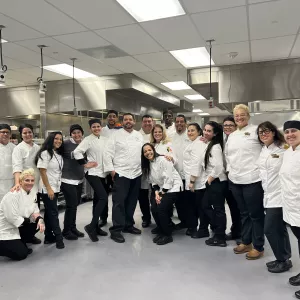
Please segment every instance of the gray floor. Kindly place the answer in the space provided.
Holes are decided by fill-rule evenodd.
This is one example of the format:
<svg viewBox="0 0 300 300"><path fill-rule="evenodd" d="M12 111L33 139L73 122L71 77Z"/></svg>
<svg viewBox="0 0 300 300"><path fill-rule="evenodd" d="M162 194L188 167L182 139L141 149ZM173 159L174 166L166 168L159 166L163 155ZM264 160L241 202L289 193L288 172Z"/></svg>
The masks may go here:
<svg viewBox="0 0 300 300"><path fill-rule="evenodd" d="M126 234L126 244L117 244L107 237L103 238L97 243L93 243L86 237L77 241L66 241L66 248L62 250L57 250L54 245L47 246L41 245L33 246L34 252L26 261L14 262L0 257L0 300L39 300L43 299L64 300L80 300L99 299L103 300L128 299L133 300L172 299L176 300L205 299L215 300L228 299L249 300L268 299L277 300L293 299L293 294L298 289L287 284L288 278L300 272L300 266L295 238L290 233L293 249L293 271L281 274L270 274L265 267L265 262L273 259L271 251L267 244L264 258L257 261L247 261L243 255L235 255L232 250L235 243L231 242L227 248L217 248L205 246L203 239L195 240L185 236L183 231L174 235L174 243L164 246L158 246L152 243L151 228L143 230L142 236L134 236ZM91 210L91 203L87 203L79 207L78 218L78 228L82 230L84 225L89 221ZM139 209L136 213L137 226L141 228Z"/></svg>

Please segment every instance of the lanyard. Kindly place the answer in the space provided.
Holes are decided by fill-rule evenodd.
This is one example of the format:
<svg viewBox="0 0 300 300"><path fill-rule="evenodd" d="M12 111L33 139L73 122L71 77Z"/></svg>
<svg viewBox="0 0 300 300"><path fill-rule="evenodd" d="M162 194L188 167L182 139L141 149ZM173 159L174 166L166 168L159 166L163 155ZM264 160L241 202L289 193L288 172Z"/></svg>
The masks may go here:
<svg viewBox="0 0 300 300"><path fill-rule="evenodd" d="M54 152L53 154L57 161L59 166L59 170L62 171L62 157L61 160L61 164L59 161L56 155L55 154Z"/></svg>

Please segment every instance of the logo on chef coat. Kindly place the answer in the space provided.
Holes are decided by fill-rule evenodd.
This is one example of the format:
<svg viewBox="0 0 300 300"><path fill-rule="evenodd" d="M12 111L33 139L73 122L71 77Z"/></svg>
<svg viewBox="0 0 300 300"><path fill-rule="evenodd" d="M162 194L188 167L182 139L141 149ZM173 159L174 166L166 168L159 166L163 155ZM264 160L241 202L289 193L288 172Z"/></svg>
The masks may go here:
<svg viewBox="0 0 300 300"><path fill-rule="evenodd" d="M244 135L246 136L250 136L250 133L249 132L245 132Z"/></svg>
<svg viewBox="0 0 300 300"><path fill-rule="evenodd" d="M281 157L277 154L271 154L271 157L274 158L278 158Z"/></svg>
<svg viewBox="0 0 300 300"><path fill-rule="evenodd" d="M167 152L172 152L172 149L169 147L167 147Z"/></svg>

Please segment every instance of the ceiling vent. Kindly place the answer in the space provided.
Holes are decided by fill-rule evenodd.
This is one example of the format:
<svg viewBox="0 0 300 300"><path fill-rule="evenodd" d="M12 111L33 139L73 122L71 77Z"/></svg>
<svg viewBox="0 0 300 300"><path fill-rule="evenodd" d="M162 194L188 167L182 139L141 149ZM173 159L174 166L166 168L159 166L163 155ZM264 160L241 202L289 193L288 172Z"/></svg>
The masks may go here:
<svg viewBox="0 0 300 300"><path fill-rule="evenodd" d="M115 46L111 45L108 46L92 48L79 49L77 50L98 60L102 60L106 59L113 58L128 56L128 54L122 50Z"/></svg>

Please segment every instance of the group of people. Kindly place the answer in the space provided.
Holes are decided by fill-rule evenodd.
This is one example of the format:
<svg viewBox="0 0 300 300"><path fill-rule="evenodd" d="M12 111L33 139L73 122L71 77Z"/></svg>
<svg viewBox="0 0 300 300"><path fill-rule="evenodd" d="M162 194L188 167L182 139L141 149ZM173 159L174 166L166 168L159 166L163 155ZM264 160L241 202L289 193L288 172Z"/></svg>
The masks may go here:
<svg viewBox="0 0 300 300"><path fill-rule="evenodd" d="M33 128L29 125L20 126L21 143L16 146L9 142L11 132L9 124L0 124L0 234L0 255L20 260L25 258L33 251L27 247L27 243L42 243L34 236L37 231L45 232L44 244L55 244L58 249L65 248L63 239L76 240L85 235L76 228L77 205L80 201L84 177L94 190L91 222L83 228L91 240L96 243L100 237L109 234L101 229L107 224L108 208L108 193L112 190L112 225L109 229L111 239L119 244L125 242L124 233L140 235L142 231L135 227L134 214L138 201L142 214L142 228L150 227L152 216L157 226L152 229L154 244L164 245L173 241L172 232L186 229L185 234L195 239L206 238L205 245L226 247L229 239L237 240L237 245L233 250L235 254L245 254L248 260L258 259L264 255L264 235L268 239L276 260L267 263L268 272L279 273L287 271L292 267L290 243L286 223L290 226L300 245L300 121L286 121L283 126L283 135L271 122L264 122L257 126L251 125L248 107L241 104L234 107L233 116L225 118L222 125L212 121L207 122L202 130L197 123L188 123L184 115L177 115L174 120L172 111L164 112L164 125L156 124L150 115L143 115L141 131L134 130L135 118L130 112L123 115L122 124L118 123L118 111L108 110L106 126L102 128L101 119L89 119L90 135L83 138L84 133L81 125L73 124L70 128L70 139L63 141L62 132L51 132L40 148L33 141ZM59 224L57 201L60 190L64 194L66 205L63 231ZM229 206L232 222L231 231L226 235L227 219L225 209L225 201ZM300 274L289 279L292 285L300 285ZM175 205L180 223L174 225L172 217ZM44 201L44 218L39 212L40 200ZM300 291L295 295L300 298Z"/></svg>

